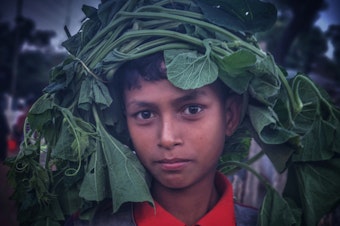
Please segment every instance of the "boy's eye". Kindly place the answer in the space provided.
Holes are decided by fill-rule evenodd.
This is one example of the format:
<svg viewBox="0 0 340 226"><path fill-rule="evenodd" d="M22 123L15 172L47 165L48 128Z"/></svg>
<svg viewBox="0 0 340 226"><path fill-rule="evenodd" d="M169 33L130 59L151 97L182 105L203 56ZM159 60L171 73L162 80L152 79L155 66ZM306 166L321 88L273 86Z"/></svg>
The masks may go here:
<svg viewBox="0 0 340 226"><path fill-rule="evenodd" d="M149 111L140 111L142 112L138 112L136 115L137 118L140 119L144 119L142 120L149 119L152 117L153 117L153 113Z"/></svg>
<svg viewBox="0 0 340 226"><path fill-rule="evenodd" d="M184 113L187 114L191 115L196 114L202 111L203 109L201 106L197 105L191 105L187 106L184 110Z"/></svg>

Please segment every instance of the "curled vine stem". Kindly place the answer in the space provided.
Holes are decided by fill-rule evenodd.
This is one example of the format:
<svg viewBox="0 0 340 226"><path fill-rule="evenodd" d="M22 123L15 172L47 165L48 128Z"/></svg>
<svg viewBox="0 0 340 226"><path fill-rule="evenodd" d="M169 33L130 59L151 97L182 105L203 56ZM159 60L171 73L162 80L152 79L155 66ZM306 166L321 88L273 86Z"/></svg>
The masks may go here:
<svg viewBox="0 0 340 226"><path fill-rule="evenodd" d="M63 116L65 121L67 122L70 127L73 134L75 138L75 140L77 144L76 148L78 156L78 165L76 169L72 168L70 168L65 171L65 175L70 176L74 176L78 173L80 169L82 164L81 153L80 147L81 147L79 138L77 134L76 128L73 125L70 118L69 117L65 111L67 111L66 110L62 108L61 111L61 112Z"/></svg>
<svg viewBox="0 0 340 226"><path fill-rule="evenodd" d="M243 167L241 166L236 164L232 164L234 163L230 161L226 161L222 163L219 168L220 171L225 174L232 174L237 171L241 168ZM262 149L260 152L253 156L245 162L243 163L248 166L260 159L261 157L265 155L265 153ZM234 167L226 171L224 171L225 168L230 165L234 165Z"/></svg>
<svg viewBox="0 0 340 226"><path fill-rule="evenodd" d="M261 175L255 170L246 163L239 162L235 161L226 161L225 164L232 165L234 165L238 167L243 168L247 170L257 177L261 183L267 187L268 189L268 187L272 187L270 183Z"/></svg>
<svg viewBox="0 0 340 226"><path fill-rule="evenodd" d="M279 77L287 93L289 100L289 107L290 111L288 112L289 114L290 124L293 125L295 124L293 120L293 118L302 111L303 107L303 104L298 96L297 99L292 88L289 84L286 78L280 68L279 69L277 65L276 67L277 67Z"/></svg>
<svg viewBox="0 0 340 226"><path fill-rule="evenodd" d="M333 108L329 101L324 98L324 97L320 92L320 91L312 81L307 77L301 74L297 74L294 81L292 88L296 95L294 95L298 97L299 86L300 82L304 81L305 82L311 87L316 94L319 99L319 100L317 104L319 107L320 105L319 101L320 102L324 103L328 108L331 114L335 119L336 117L334 114ZM320 114L320 108L318 107L317 111L319 111L316 113Z"/></svg>

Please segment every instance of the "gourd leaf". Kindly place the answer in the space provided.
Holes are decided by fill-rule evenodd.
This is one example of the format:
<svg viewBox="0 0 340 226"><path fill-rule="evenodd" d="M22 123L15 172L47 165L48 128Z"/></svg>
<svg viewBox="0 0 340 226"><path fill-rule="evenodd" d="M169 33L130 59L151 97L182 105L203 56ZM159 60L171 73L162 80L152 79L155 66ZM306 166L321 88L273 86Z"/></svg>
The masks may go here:
<svg viewBox="0 0 340 226"><path fill-rule="evenodd" d="M100 201L106 198L111 197L111 193L109 187L110 187L108 179L108 170L106 164L105 158L101 148L100 148L98 144L95 148L95 152L91 156L89 163L85 170L86 172L81 185L79 195L80 197L84 197L84 199L94 201Z"/></svg>
<svg viewBox="0 0 340 226"><path fill-rule="evenodd" d="M36 101L31 108L27 116L28 120L30 124L31 128L41 131L45 126L51 124L53 119L52 114L56 118L57 116L54 112L54 105L53 101L49 96L45 94Z"/></svg>
<svg viewBox="0 0 340 226"><path fill-rule="evenodd" d="M272 106L276 103L277 98L280 92L281 82L278 76L278 69L272 56L268 54L267 56L258 61L254 66L249 69L256 76L250 81L249 88L249 92L252 97L261 102L267 105Z"/></svg>
<svg viewBox="0 0 340 226"><path fill-rule="evenodd" d="M79 196L79 189L77 185L74 185L70 187L66 185L65 181L69 180L67 179L70 178L74 179L72 178L74 177L68 177L64 179L62 183L57 187L56 192L61 208L64 212L64 214L68 216L79 210L79 206L81 205L81 199ZM74 176L79 180L78 176ZM60 179L58 178L60 177L56 178L54 179Z"/></svg>
<svg viewBox="0 0 340 226"><path fill-rule="evenodd" d="M83 5L82 8L82 10L86 17L87 17L91 19L96 19L97 15L97 9L91 6L87 5Z"/></svg>
<svg viewBox="0 0 340 226"><path fill-rule="evenodd" d="M254 75L247 73L247 76L237 77L230 76L222 71L219 76L219 77L230 89L239 94L242 94L246 92L248 88L250 80L254 77L252 76ZM241 78L243 79L240 79Z"/></svg>
<svg viewBox="0 0 340 226"><path fill-rule="evenodd" d="M277 124L277 119L275 113L268 108L262 108L250 105L248 107L248 112L250 120L260 139L260 140L266 144L280 144L284 143L293 138L299 136L293 132L282 127Z"/></svg>
<svg viewBox="0 0 340 226"><path fill-rule="evenodd" d="M247 50L243 50L241 49L229 55L224 56L220 61L219 59L219 67L230 76L235 77L241 77L245 76L244 71L252 66L256 63L256 57L254 54Z"/></svg>
<svg viewBox="0 0 340 226"><path fill-rule="evenodd" d="M276 190L268 186L267 187L267 192L263 201L261 208L259 220L257 225L266 226L289 226L300 225L296 224L302 212L297 208L292 208L290 204L286 200L280 196Z"/></svg>
<svg viewBox="0 0 340 226"><path fill-rule="evenodd" d="M340 203L340 198L339 194L340 188L340 181L339 177L340 171L340 159L339 156L326 161L308 162L294 163L288 170L288 180L284 191L283 196L292 198L298 207L303 210L302 221L302 225L317 225L317 224L322 216L330 211Z"/></svg>
<svg viewBox="0 0 340 226"><path fill-rule="evenodd" d="M316 117L309 131L303 136L301 141L303 146L303 150L301 150L298 154L294 155L294 161L314 161L327 160L331 158L334 154L332 149L332 145L335 139L335 128L331 124L324 120L319 117Z"/></svg>
<svg viewBox="0 0 340 226"><path fill-rule="evenodd" d="M59 133L56 139L57 139L55 146L52 152L52 156L55 158L58 158L66 160L75 161L79 160L79 156L82 156L82 158L86 158L93 150L93 140L95 133L93 126L80 118L74 116L68 109L62 108L61 111L65 119L62 121Z"/></svg>
<svg viewBox="0 0 340 226"><path fill-rule="evenodd" d="M90 173L94 173L92 179L87 176L87 180L91 183L92 182L96 184L92 187L97 194L94 196L90 194L94 190L89 190L89 186L83 186L81 195L87 196L84 199L100 201L109 195L112 197L113 212L116 212L123 203L130 202L141 202L146 201L153 203L149 190L146 172L134 153L127 147L122 144L108 133L101 123L97 119L97 131L101 140L100 145L96 147L96 154L92 155L93 161L90 169ZM96 112L94 117L98 117ZM108 177L108 181L104 180ZM98 181L94 181L95 178Z"/></svg>
<svg viewBox="0 0 340 226"><path fill-rule="evenodd" d="M112 103L112 99L109 93L107 86L105 86L102 82L92 78L87 78L82 81L80 91L78 103L78 107L84 110L88 111L92 105L94 103L98 104L102 110L109 107Z"/></svg>
<svg viewBox="0 0 340 226"><path fill-rule="evenodd" d="M338 132L340 131L339 112L336 107L330 105L328 94L323 89L319 88L314 84L306 76L297 75L292 81L294 91L296 96L301 102L303 106L302 110L297 114L294 127L294 130L303 135L301 141L303 149L294 155L293 161L322 161L332 158L335 152L339 152L336 148L338 144Z"/></svg>
<svg viewBox="0 0 340 226"><path fill-rule="evenodd" d="M334 137L334 143L332 148L334 152L340 153L340 122L336 122L338 123L335 123L336 127L336 129ZM338 116L339 119L340 117L340 116ZM339 115L340 115L340 113L338 113Z"/></svg>
<svg viewBox="0 0 340 226"><path fill-rule="evenodd" d="M182 89L192 89L199 88L205 85L210 84L217 79L218 75L218 67L210 58L208 49L205 55L200 55L197 51L181 50L165 50L164 53L165 63L167 68L167 72L168 80L174 85Z"/></svg>
<svg viewBox="0 0 340 226"><path fill-rule="evenodd" d="M254 75L247 70L256 63L256 56L252 53L246 50L240 50L225 56L221 59L216 57L220 71L219 78L229 87L234 91L239 94L241 94L247 91L250 82Z"/></svg>
<svg viewBox="0 0 340 226"><path fill-rule="evenodd" d="M108 24L117 13L122 6L127 2L123 1L104 1L99 5L98 10L98 16L101 22L102 26L104 26Z"/></svg>
<svg viewBox="0 0 340 226"><path fill-rule="evenodd" d="M270 28L275 22L277 17L277 11L274 5L264 2L256 0L201 0L199 1L195 1L201 9L206 19L212 23L222 27L236 31L252 32L252 33L266 30Z"/></svg>

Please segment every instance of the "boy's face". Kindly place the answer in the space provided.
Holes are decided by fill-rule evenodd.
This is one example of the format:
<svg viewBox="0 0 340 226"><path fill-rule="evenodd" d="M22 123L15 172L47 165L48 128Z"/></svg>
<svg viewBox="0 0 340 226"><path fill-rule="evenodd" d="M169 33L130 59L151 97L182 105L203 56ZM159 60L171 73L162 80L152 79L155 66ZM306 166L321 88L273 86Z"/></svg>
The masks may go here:
<svg viewBox="0 0 340 226"><path fill-rule="evenodd" d="M216 86L212 85L208 85L194 90L182 90L172 85L169 81L165 79L153 82L150 82L140 79L140 87L129 90L127 88L124 93L128 129L136 152L141 162L151 174L155 180L163 186L170 188L183 188L214 178L217 163L224 146L225 135L231 135L238 123L238 119L239 115L234 108L237 104L229 99L225 101L221 98L217 91Z"/></svg>

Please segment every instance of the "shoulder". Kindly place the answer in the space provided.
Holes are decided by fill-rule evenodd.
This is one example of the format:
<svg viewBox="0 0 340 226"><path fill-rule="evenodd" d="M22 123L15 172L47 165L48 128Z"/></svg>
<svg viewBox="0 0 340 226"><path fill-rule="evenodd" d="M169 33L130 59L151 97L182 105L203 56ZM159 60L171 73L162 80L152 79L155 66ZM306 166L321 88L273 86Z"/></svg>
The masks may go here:
<svg viewBox="0 0 340 226"><path fill-rule="evenodd" d="M254 208L237 203L234 203L235 215L237 226L256 226L257 222L258 214L258 210Z"/></svg>
<svg viewBox="0 0 340 226"><path fill-rule="evenodd" d="M119 226L134 226L136 225L134 221L132 209L132 205L131 203L127 203L121 207L119 211L116 213L112 214L112 209L109 204L105 203L105 204L101 205L97 208L96 212L91 221L84 221L79 219L73 220L71 224L65 224L65 226Z"/></svg>

